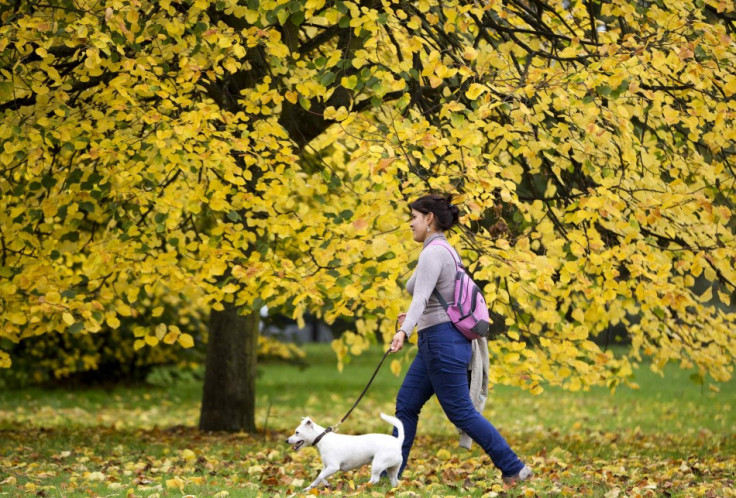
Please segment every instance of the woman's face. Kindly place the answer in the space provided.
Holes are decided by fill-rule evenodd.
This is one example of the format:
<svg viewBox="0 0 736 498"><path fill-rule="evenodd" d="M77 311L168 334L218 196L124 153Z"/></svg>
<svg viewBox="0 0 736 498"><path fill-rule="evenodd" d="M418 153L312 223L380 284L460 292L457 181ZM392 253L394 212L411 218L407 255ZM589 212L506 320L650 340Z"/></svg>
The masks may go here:
<svg viewBox="0 0 736 498"><path fill-rule="evenodd" d="M424 242L424 241L429 233L427 229L430 227L434 217L433 213L424 214L412 208L410 227L413 233L413 237L416 242Z"/></svg>

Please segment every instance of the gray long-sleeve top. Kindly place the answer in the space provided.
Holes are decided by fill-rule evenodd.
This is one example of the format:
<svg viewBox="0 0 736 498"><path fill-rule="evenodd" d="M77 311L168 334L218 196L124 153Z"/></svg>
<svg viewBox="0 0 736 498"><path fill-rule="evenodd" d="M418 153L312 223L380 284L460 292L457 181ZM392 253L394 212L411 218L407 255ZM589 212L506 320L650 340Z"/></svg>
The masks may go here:
<svg viewBox="0 0 736 498"><path fill-rule="evenodd" d="M400 329L409 337L416 325L418 331L437 324L450 321L449 317L439 301L432 293L435 286L447 303L451 303L454 298L454 288L456 272L456 265L451 254L446 248L439 245L433 245L428 247L429 243L438 238L446 239L442 233L435 233L426 239L415 270L407 283L407 290L413 297L405 319Z"/></svg>

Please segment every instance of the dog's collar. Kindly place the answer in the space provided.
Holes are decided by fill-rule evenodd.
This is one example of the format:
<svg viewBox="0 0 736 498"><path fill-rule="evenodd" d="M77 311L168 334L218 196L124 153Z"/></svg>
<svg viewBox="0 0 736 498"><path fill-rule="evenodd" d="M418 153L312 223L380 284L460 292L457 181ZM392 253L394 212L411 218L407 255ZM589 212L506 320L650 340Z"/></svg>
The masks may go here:
<svg viewBox="0 0 736 498"><path fill-rule="evenodd" d="M312 446L316 446L321 440L325 435L333 431L333 427L329 427L326 429L320 434L316 437L312 443Z"/></svg>

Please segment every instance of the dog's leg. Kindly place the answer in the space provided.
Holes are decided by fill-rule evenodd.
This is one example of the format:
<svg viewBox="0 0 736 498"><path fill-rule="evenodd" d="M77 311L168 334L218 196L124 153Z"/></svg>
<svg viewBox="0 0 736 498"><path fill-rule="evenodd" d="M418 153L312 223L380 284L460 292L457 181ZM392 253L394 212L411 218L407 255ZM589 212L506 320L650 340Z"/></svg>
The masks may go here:
<svg viewBox="0 0 736 498"><path fill-rule="evenodd" d="M368 483L372 485L379 482L382 472L386 470L386 466L387 462L385 457L381 455L375 455L372 462L371 477Z"/></svg>
<svg viewBox="0 0 736 498"><path fill-rule="evenodd" d="M401 464L400 463L396 465L387 469L387 473L392 486L392 487L396 487L398 484L398 475Z"/></svg>
<svg viewBox="0 0 736 498"><path fill-rule="evenodd" d="M371 477L368 483L372 485L376 484L378 483L380 479L381 473L383 470L373 466L372 469L371 473Z"/></svg>
<svg viewBox="0 0 736 498"><path fill-rule="evenodd" d="M339 467L332 466L328 466L323 469L317 477L308 487L304 489L305 492L317 487L320 483L324 483L327 487L329 485L327 478L335 473L339 470Z"/></svg>

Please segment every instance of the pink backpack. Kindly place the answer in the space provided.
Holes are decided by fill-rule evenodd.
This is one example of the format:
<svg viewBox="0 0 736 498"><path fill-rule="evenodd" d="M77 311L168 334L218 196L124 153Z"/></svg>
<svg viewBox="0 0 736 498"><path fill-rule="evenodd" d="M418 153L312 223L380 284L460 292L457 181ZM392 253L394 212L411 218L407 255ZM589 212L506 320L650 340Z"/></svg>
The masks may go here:
<svg viewBox="0 0 736 498"><path fill-rule="evenodd" d="M480 289L467 274L461 262L452 248L445 240L437 239L427 245L440 245L448 250L456 264L456 272L453 303L448 304L435 288L433 292L447 313L454 326L469 340L473 340L487 336L490 324L489 311Z"/></svg>

